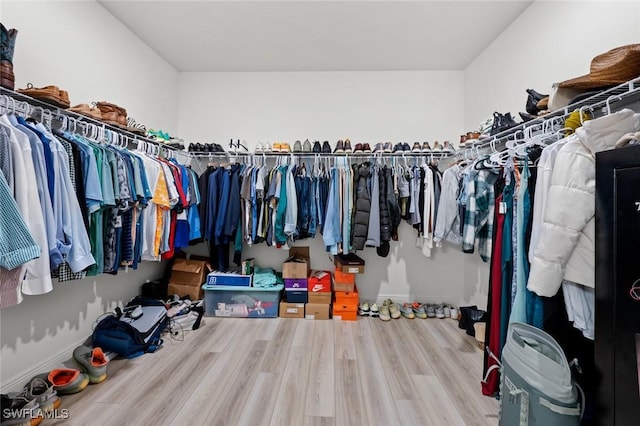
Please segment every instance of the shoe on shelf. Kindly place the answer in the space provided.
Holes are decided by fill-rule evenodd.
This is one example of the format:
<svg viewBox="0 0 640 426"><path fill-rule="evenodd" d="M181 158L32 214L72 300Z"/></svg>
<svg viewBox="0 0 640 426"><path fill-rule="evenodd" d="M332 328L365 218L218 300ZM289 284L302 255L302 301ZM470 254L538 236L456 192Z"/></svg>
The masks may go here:
<svg viewBox="0 0 640 426"><path fill-rule="evenodd" d="M290 146L289 143L281 143L280 146L280 152L289 153L293 152L292 151Z"/></svg>
<svg viewBox="0 0 640 426"><path fill-rule="evenodd" d="M444 310L444 306L441 304L442 305L437 305L435 308L435 314L436 318L441 319L445 318Z"/></svg>
<svg viewBox="0 0 640 426"><path fill-rule="evenodd" d="M357 143L354 148L353 151L354 154L359 153L363 153L363 147L362 143Z"/></svg>
<svg viewBox="0 0 640 426"><path fill-rule="evenodd" d="M387 299L384 303L386 304L389 310L391 318L396 319L400 318L401 314L398 304L394 303L391 299Z"/></svg>
<svg viewBox="0 0 640 426"><path fill-rule="evenodd" d="M391 142L387 142L383 144L383 151L386 153L390 153L395 152L395 147L392 148L393 144Z"/></svg>
<svg viewBox="0 0 640 426"><path fill-rule="evenodd" d="M345 152L344 146L344 142L342 140L338 140L336 144L336 146L334 150L334 153L341 154Z"/></svg>
<svg viewBox="0 0 640 426"><path fill-rule="evenodd" d="M403 148L402 143L396 143L393 148L393 153L403 152Z"/></svg>
<svg viewBox="0 0 640 426"><path fill-rule="evenodd" d="M422 319L426 319L427 317L426 311L425 309L425 305L420 303L416 301L417 302L413 302L411 306L416 317Z"/></svg>
<svg viewBox="0 0 640 426"><path fill-rule="evenodd" d="M50 372L48 376L48 381L53 384L57 393L63 395L77 393L85 389L89 382L89 377L85 374L80 372L79 370L66 368L61 368L59 369L55 369Z"/></svg>
<svg viewBox="0 0 640 426"><path fill-rule="evenodd" d="M344 152L346 153L350 153L353 151L352 149L350 140L347 137L344 142Z"/></svg>
<svg viewBox="0 0 640 426"><path fill-rule="evenodd" d="M423 142L421 150L422 153L431 153L432 151L431 147L429 143L430 142Z"/></svg>
<svg viewBox="0 0 640 426"><path fill-rule="evenodd" d="M375 303L374 303L370 305L370 316L373 317L379 317L380 315L380 311L378 305Z"/></svg>
<svg viewBox="0 0 640 426"><path fill-rule="evenodd" d="M435 318L436 316L436 305L432 304L427 304L426 309L427 317L430 318Z"/></svg>
<svg viewBox="0 0 640 426"><path fill-rule="evenodd" d="M384 151L382 143L377 143L374 145L373 152L376 153L382 152Z"/></svg>
<svg viewBox="0 0 640 426"><path fill-rule="evenodd" d="M87 104L79 104L74 106L67 109L69 111L89 117L96 120L102 120L102 114L99 109L95 107L91 107Z"/></svg>
<svg viewBox="0 0 640 426"><path fill-rule="evenodd" d="M322 152L322 148L320 143L319 141L315 141L313 145L312 152L315 153L320 153Z"/></svg>
<svg viewBox="0 0 640 426"><path fill-rule="evenodd" d="M368 301L363 301L361 304L360 302L358 314L361 316L370 316L370 307Z"/></svg>
<svg viewBox="0 0 640 426"><path fill-rule="evenodd" d="M302 152L312 152L312 149L310 141L307 139L306 139L303 144Z"/></svg>
<svg viewBox="0 0 640 426"><path fill-rule="evenodd" d="M262 143L260 142L258 142L255 149L255 153L263 153L264 151L264 147Z"/></svg>
<svg viewBox="0 0 640 426"><path fill-rule="evenodd" d="M270 143L268 142L263 145L263 152L267 153L271 153L272 151L272 147Z"/></svg>
<svg viewBox="0 0 640 426"><path fill-rule="evenodd" d="M459 149L463 149L466 148L466 142L467 138L466 134L462 135L460 137L459 146L458 144Z"/></svg>
<svg viewBox="0 0 640 426"><path fill-rule="evenodd" d="M418 142L414 142L413 146L411 150L412 153L420 153L422 152L422 148L420 143Z"/></svg>
<svg viewBox="0 0 640 426"><path fill-rule="evenodd" d="M433 150L434 153L442 153L443 151L443 149L439 141L435 141L434 143Z"/></svg>
<svg viewBox="0 0 640 426"><path fill-rule="evenodd" d="M411 152L411 148L408 143L404 142L403 144L402 142L402 151L405 152Z"/></svg>
<svg viewBox="0 0 640 426"><path fill-rule="evenodd" d="M449 141L444 141L443 146L443 151L451 154L455 153L455 150Z"/></svg>
<svg viewBox="0 0 640 426"><path fill-rule="evenodd" d="M415 313L414 313L412 305L409 303L404 303L400 308L401 315L408 319L415 319Z"/></svg>
<svg viewBox="0 0 640 426"><path fill-rule="evenodd" d="M277 142L274 142L272 149L272 151L277 153L281 152L281 144Z"/></svg>
<svg viewBox="0 0 640 426"><path fill-rule="evenodd" d="M372 151L370 146L369 143L364 143L363 146L363 152L366 153L371 153Z"/></svg>
<svg viewBox="0 0 640 426"><path fill-rule="evenodd" d="M302 146L301 141L297 140L296 140L293 146L293 152L298 153L298 152L302 152Z"/></svg>
<svg viewBox="0 0 640 426"><path fill-rule="evenodd" d="M383 321L390 321L391 319L390 311L386 301L385 301L381 307L380 305L379 312L379 318Z"/></svg>
<svg viewBox="0 0 640 426"><path fill-rule="evenodd" d="M328 141L324 141L322 147L322 153L328 154L332 153L332 149L329 142Z"/></svg>
<svg viewBox="0 0 640 426"><path fill-rule="evenodd" d="M76 348L73 353L73 358L80 368L82 372L88 376L91 384L95 384L103 382L107 377L107 366L109 362L101 348L98 347L92 348L82 345Z"/></svg>

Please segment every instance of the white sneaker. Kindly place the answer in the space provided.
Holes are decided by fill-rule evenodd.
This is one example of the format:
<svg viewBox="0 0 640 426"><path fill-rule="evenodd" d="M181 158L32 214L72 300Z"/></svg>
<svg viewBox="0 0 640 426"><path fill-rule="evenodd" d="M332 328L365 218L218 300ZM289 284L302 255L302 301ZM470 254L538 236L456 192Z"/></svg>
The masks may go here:
<svg viewBox="0 0 640 426"><path fill-rule="evenodd" d="M450 305L450 318L456 320L460 319L459 318L459 312L457 308L453 305Z"/></svg>
<svg viewBox="0 0 640 426"><path fill-rule="evenodd" d="M270 143L267 142L267 143L263 145L263 152L267 153L271 153L272 152L272 148Z"/></svg>
<svg viewBox="0 0 640 426"><path fill-rule="evenodd" d="M264 152L264 148L263 144L259 142L256 146L255 151L256 153L260 153Z"/></svg>
<svg viewBox="0 0 640 426"><path fill-rule="evenodd" d="M359 315L362 316L370 316L371 312L370 307L368 303L368 301L363 301L359 306Z"/></svg>
<svg viewBox="0 0 640 426"><path fill-rule="evenodd" d="M436 318L441 319L445 318L444 310L444 306L441 304L442 305L437 305L435 310L436 316Z"/></svg>
<svg viewBox="0 0 640 426"><path fill-rule="evenodd" d="M446 304L443 305L444 313L445 318L450 318L451 316L450 305Z"/></svg>
<svg viewBox="0 0 640 426"><path fill-rule="evenodd" d="M380 315L380 313L378 305L375 303L373 303L370 307L370 316L373 317L379 317Z"/></svg>

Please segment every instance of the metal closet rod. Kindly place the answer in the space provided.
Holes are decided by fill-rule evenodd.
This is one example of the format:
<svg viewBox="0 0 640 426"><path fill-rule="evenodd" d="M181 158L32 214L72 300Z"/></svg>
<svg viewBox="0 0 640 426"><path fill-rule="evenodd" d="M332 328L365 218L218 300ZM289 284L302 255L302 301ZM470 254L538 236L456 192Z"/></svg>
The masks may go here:
<svg viewBox="0 0 640 426"><path fill-rule="evenodd" d="M480 143L470 148L466 148L462 153L469 153L477 156L484 153L488 149L494 149L498 151L504 151L506 142L515 137L516 134L532 127L538 127L543 128L549 121L556 120L564 120L572 113L576 111L594 113L597 111L607 114L611 112L611 106L624 100L631 98L640 97L640 77L639 77L594 95L581 101L563 108L549 113L525 123L521 123L509 129L487 138ZM461 157L461 153L459 151L454 158L445 160L447 166Z"/></svg>
<svg viewBox="0 0 640 426"><path fill-rule="evenodd" d="M268 157L281 158L285 157L308 158L326 157L343 158L353 157L364 158L392 158L415 157L426 157L443 158L454 154L449 152L423 153L414 153L410 152L400 153L399 152L393 153L313 153L291 152L284 153L273 152L269 153L255 152L202 152L191 152L190 155L195 158L201 158L203 159L217 157L232 157L236 156L251 157Z"/></svg>
<svg viewBox="0 0 640 426"><path fill-rule="evenodd" d="M127 139L131 143L144 142L153 144L172 151L182 151L155 140L141 136L123 129L78 113L66 110L44 101L1 87L0 88L0 94L11 98L18 103L25 103L35 110L41 109L43 113L43 120L45 112L49 114L52 118L54 117L58 119L64 118L67 120L72 119L78 122L89 124L97 128L102 128L121 135ZM7 109L10 109L9 105L5 105Z"/></svg>

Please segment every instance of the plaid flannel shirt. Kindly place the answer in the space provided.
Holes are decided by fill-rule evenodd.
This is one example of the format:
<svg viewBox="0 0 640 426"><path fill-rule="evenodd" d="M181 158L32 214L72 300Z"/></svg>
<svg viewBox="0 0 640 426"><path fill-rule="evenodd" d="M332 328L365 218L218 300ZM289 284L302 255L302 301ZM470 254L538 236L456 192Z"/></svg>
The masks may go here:
<svg viewBox="0 0 640 426"><path fill-rule="evenodd" d="M495 204L495 192L494 185L498 175L494 171L488 170L482 170L482 171L470 174L466 190L468 198L467 208L464 219L463 238L463 252L473 254L477 240L479 254L484 262L488 262L491 257Z"/></svg>

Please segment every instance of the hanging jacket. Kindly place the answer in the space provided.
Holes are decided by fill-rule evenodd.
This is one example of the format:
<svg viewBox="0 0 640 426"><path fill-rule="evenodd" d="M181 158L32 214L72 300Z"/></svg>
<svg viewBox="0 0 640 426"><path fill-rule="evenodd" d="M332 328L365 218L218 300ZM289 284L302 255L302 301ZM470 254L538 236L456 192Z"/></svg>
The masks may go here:
<svg viewBox="0 0 640 426"><path fill-rule="evenodd" d="M387 169L386 167L379 170L379 208L380 212L379 216L380 220L380 242L387 242L391 240L391 221L389 213L389 209L387 199L387 181L385 173Z"/></svg>
<svg viewBox="0 0 640 426"><path fill-rule="evenodd" d="M369 180L371 191L371 207L369 219L369 225L366 245L373 247L380 247L380 188L378 174L376 168L372 167Z"/></svg>
<svg viewBox="0 0 640 426"><path fill-rule="evenodd" d="M388 168L385 168L386 188L386 200L388 208L389 216L389 221L391 237L394 241L398 241L398 234L397 234L401 219L400 211L397 200L395 196L393 184L393 177L392 170Z"/></svg>
<svg viewBox="0 0 640 426"><path fill-rule="evenodd" d="M552 174L542 227L532 264L527 288L539 295L549 297L555 295L564 279L593 288L595 281L595 153L613 149L617 141L626 133L636 132L640 127L640 114L634 114L632 110L626 109L594 120L585 122L583 126L576 130L577 139L569 141L558 153Z"/></svg>
<svg viewBox="0 0 640 426"><path fill-rule="evenodd" d="M353 222L351 239L352 250L360 250L364 249L368 233L369 219L371 208L371 198L368 186L368 182L371 166L369 162L365 162L357 168L355 198L355 207L353 217Z"/></svg>

